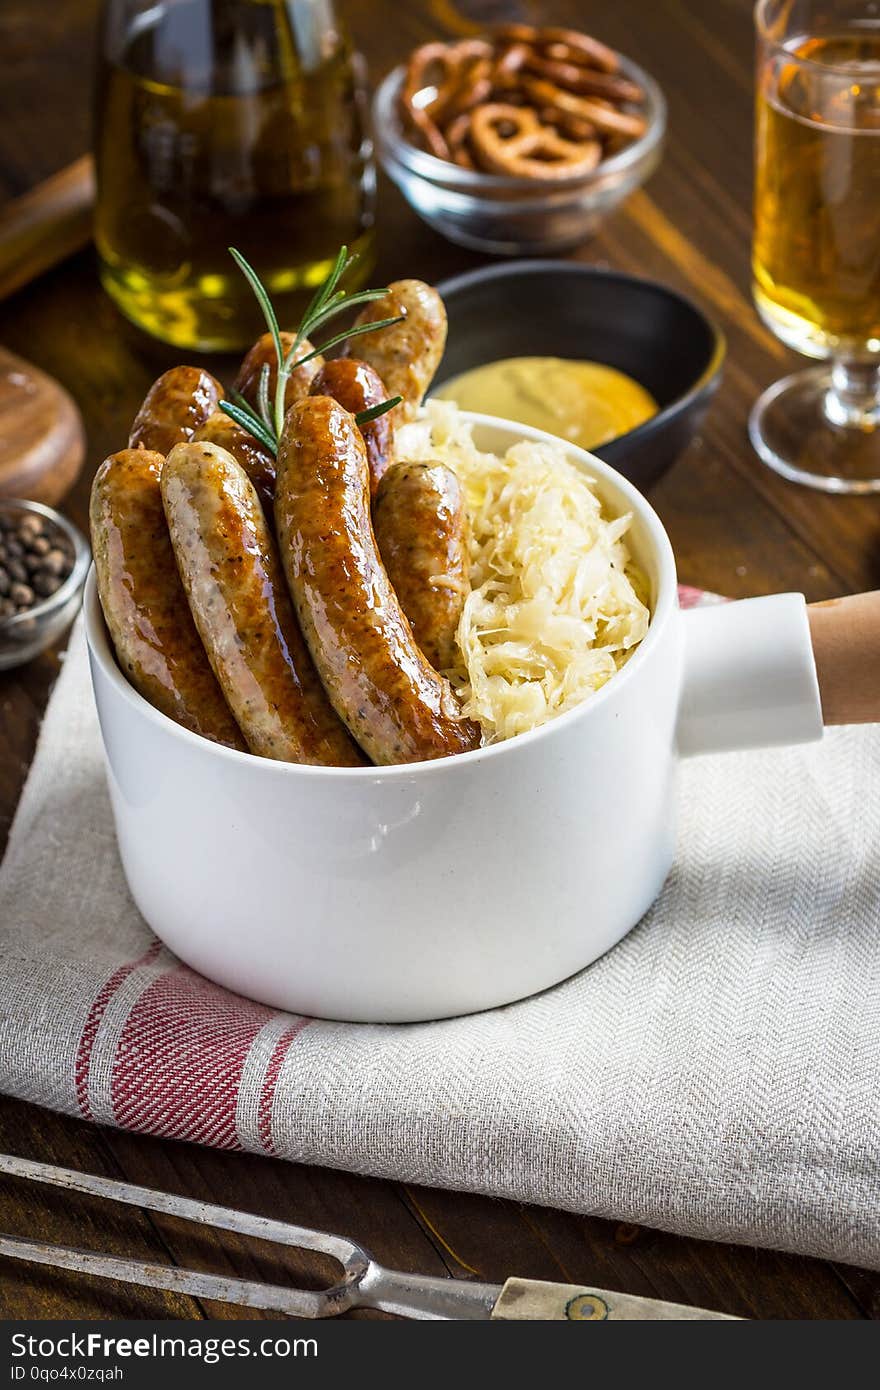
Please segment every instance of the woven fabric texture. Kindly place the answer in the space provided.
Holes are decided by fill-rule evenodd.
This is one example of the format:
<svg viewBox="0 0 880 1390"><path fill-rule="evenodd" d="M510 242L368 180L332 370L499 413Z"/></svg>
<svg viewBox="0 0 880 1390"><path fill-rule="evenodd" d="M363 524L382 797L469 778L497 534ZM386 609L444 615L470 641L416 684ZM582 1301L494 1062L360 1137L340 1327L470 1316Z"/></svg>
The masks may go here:
<svg viewBox="0 0 880 1390"><path fill-rule="evenodd" d="M723 1240L755 1243L880 1267L880 750L880 728L833 731L812 748L694 759L683 768L680 844L676 866L656 907L616 949L576 978L531 1000L466 1019L406 1026L345 1025L281 1015L214 986L177 962L153 937L130 900L117 855L82 631L78 625L49 707L0 878L0 1090L67 1113L135 1130L407 1180L507 1196Z"/></svg>

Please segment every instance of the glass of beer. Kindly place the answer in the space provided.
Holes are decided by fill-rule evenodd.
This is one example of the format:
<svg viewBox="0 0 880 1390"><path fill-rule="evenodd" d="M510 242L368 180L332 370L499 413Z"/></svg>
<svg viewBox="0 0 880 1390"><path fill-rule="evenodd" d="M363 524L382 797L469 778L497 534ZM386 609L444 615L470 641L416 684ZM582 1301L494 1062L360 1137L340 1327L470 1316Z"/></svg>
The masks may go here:
<svg viewBox="0 0 880 1390"><path fill-rule="evenodd" d="M96 132L97 195L95 233L102 283L121 311L149 334L182 348L207 350L244 349L264 328L254 296L228 252L229 245L238 247L262 277L283 327L294 327L308 299L328 273L340 244L362 253L347 287L366 277L371 267L374 179L372 149L365 122L363 72L329 0L104 0L100 37Z"/></svg>
<svg viewBox="0 0 880 1390"><path fill-rule="evenodd" d="M770 387L757 402L750 417L750 437L762 461L785 477L832 493L880 492L880 4L867 0L758 0L755 13L757 32L757 85L753 270L755 303L762 319L785 344L821 363L787 377Z"/></svg>

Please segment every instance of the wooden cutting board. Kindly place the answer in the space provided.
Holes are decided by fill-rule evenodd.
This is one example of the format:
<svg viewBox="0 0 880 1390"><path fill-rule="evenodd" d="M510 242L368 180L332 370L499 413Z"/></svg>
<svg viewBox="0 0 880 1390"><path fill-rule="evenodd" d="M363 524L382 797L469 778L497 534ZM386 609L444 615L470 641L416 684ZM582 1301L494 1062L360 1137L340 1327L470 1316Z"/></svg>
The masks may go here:
<svg viewBox="0 0 880 1390"><path fill-rule="evenodd" d="M19 496L52 505L60 501L76 479L83 463L85 443L82 421L75 403L58 382L31 364L0 347L0 496ZM6 297L87 243L91 236L94 172L90 156L85 156L18 198L0 208L0 298Z"/></svg>
<svg viewBox="0 0 880 1390"><path fill-rule="evenodd" d="M0 495L21 497L53 505L65 495L79 474L85 456L85 437L81 416L72 398L56 380L29 363L0 347Z"/></svg>

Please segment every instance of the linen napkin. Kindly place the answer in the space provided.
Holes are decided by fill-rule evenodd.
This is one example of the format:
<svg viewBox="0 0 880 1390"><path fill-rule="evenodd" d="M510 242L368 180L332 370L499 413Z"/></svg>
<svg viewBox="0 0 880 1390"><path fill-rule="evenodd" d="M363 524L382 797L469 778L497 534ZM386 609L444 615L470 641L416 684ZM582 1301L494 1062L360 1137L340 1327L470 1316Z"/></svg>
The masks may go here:
<svg viewBox="0 0 880 1390"><path fill-rule="evenodd" d="M579 976L530 1000L469 1018L417 1025L348 1025L285 1015L224 991L180 964L152 935L128 895L117 854L81 624L77 625L47 713L0 877L0 1090L63 1112L129 1129L421 1183L510 1197L706 1237L770 1246L880 1267L880 727L830 731L819 746L694 759L683 766L680 841L676 866L658 903L620 945Z"/></svg>

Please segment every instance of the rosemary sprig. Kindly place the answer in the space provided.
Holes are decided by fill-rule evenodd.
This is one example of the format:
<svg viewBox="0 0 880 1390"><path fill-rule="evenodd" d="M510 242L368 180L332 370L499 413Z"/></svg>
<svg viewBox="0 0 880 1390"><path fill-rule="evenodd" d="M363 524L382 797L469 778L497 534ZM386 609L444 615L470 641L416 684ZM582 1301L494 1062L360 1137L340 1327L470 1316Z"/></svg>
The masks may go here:
<svg viewBox="0 0 880 1390"><path fill-rule="evenodd" d="M403 316L395 316L353 327L336 335L320 346L298 359L296 365L300 366L342 342L367 333L371 333L393 325L402 321ZM371 297L383 297L381 295Z"/></svg>
<svg viewBox="0 0 880 1390"><path fill-rule="evenodd" d="M402 315L354 327L338 334L301 357L297 356L300 345L341 312L383 298L388 289L364 290L350 296L338 283L358 258L342 246L326 279L314 294L304 314L289 350L285 353L278 321L268 292L254 269L237 249L229 247L230 253L253 290L272 338L277 360L277 376L274 399L270 402L269 387L270 367L263 363L258 384L256 409L237 392L233 401L221 400L218 407L250 433L275 456L284 422L286 385L293 370L346 340L366 333L379 331L401 321ZM396 396L356 414L357 425L364 425L386 413L400 402L401 397Z"/></svg>
<svg viewBox="0 0 880 1390"><path fill-rule="evenodd" d="M244 408L224 399L219 402L219 408L238 424L256 438L273 456L277 456L277 440L250 407Z"/></svg>
<svg viewBox="0 0 880 1390"><path fill-rule="evenodd" d="M269 295L255 271L237 249L229 247L230 253L239 268L245 276L258 301L268 328L272 336L277 357L280 364L284 355L278 322Z"/></svg>
<svg viewBox="0 0 880 1390"><path fill-rule="evenodd" d="M362 426L382 416L395 407L403 398L399 396L395 396L356 413L355 420L358 426Z"/></svg>
<svg viewBox="0 0 880 1390"><path fill-rule="evenodd" d="M272 418L268 390L270 375L269 363L264 363L261 368L260 378L258 388L258 409L261 418L270 432L272 428Z"/></svg>

